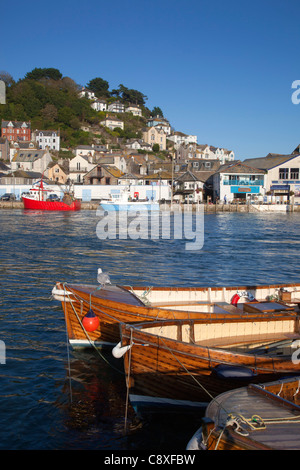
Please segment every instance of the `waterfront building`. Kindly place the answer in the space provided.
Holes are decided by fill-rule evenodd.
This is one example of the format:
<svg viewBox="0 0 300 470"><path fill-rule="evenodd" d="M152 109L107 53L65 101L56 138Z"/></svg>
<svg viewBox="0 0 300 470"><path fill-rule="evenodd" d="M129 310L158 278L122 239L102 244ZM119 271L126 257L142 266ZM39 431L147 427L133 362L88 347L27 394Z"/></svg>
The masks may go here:
<svg viewBox="0 0 300 470"><path fill-rule="evenodd" d="M59 162L51 162L45 172L45 174L51 182L53 182L62 184L66 184L68 180L69 176L67 165L63 166L64 165L57 163Z"/></svg>
<svg viewBox="0 0 300 470"><path fill-rule="evenodd" d="M10 160L10 152L9 143L8 139L1 137L0 140L0 160Z"/></svg>
<svg viewBox="0 0 300 470"><path fill-rule="evenodd" d="M259 200L259 196L262 199L265 194L265 180L266 170L250 166L242 162L238 161L236 162L231 162L220 166L219 170L213 175L213 200L215 201L219 199L222 202L233 202L238 200L244 202L255 200Z"/></svg>
<svg viewBox="0 0 300 470"><path fill-rule="evenodd" d="M267 196L273 202L288 202L291 196L293 196L293 201L300 203L300 150L298 146L292 154L284 155L269 153L266 157L250 159L245 160L244 163L250 166L262 169L266 171L265 184Z"/></svg>
<svg viewBox="0 0 300 470"><path fill-rule="evenodd" d="M188 169L185 173L177 177L174 181L174 200L178 199L180 203L181 202L195 203L203 201L203 192L204 182L199 179L200 178Z"/></svg>
<svg viewBox="0 0 300 470"><path fill-rule="evenodd" d="M32 148L34 149L26 149L28 150L23 149L16 151L12 159L11 163L11 167L12 171L18 170L18 169L26 171L30 171L42 173L44 172L52 160L52 157L50 153L48 148L45 150L39 150Z"/></svg>

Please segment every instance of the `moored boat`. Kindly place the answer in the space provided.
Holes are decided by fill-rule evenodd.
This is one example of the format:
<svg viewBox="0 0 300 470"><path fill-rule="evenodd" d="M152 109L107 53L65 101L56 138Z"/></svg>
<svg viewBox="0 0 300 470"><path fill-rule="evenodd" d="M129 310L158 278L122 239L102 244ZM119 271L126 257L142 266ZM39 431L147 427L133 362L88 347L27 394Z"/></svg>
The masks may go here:
<svg viewBox="0 0 300 470"><path fill-rule="evenodd" d="M104 199L100 201L100 207L106 211L128 211L126 212L135 211L159 211L159 203L152 200L140 200L137 193L135 194L133 198L129 195L128 191L125 190L120 193L112 194L110 199Z"/></svg>
<svg viewBox="0 0 300 470"><path fill-rule="evenodd" d="M101 347L114 346L120 339L119 322L128 323L129 324L160 319L188 319L214 318L228 316L234 318L242 315L255 316L259 313L259 306L253 311L253 300L271 300L271 304L264 304L264 309L260 307L262 316L271 311L288 309L293 310L300 302L299 295L300 285L296 284L246 287L195 287L189 288L145 287L116 286L111 284L99 285L85 285L57 282L52 291L53 298L61 302L64 313L70 343L75 347L89 347L95 345ZM86 316L89 312L91 326L86 328L87 321ZM281 300L283 293L286 300ZM91 312L94 316L92 321Z"/></svg>
<svg viewBox="0 0 300 470"><path fill-rule="evenodd" d="M227 392L218 396L210 402L202 419L202 425L192 437L188 444L186 449L191 451L196 450L300 450L300 377L297 376L263 384L254 384Z"/></svg>
<svg viewBox="0 0 300 470"><path fill-rule="evenodd" d="M131 404L136 411L142 414L161 407L164 402L166 408L181 405L205 407L209 401L219 394L248 384L276 380L284 376L299 373L299 364L294 355L300 346L299 318L295 311L284 311L262 315L261 311L263 302L256 304L258 311L256 318L244 316L233 319L228 316L222 318L154 321L135 325L120 324L122 340L116 348L118 357L124 351L124 365Z"/></svg>
<svg viewBox="0 0 300 470"><path fill-rule="evenodd" d="M53 192L44 187L42 178L41 181L30 189L29 195L22 196L23 203L24 205L24 209L34 210L51 211L79 211L81 208L81 202L73 197L69 192L65 192L61 201L58 197L57 201L48 196Z"/></svg>

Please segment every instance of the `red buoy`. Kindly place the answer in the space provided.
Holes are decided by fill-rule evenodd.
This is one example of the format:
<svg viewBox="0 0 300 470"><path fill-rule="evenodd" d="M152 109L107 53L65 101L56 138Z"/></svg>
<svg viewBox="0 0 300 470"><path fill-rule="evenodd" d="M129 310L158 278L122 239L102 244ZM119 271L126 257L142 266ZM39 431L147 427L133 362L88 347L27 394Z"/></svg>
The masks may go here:
<svg viewBox="0 0 300 470"><path fill-rule="evenodd" d="M86 331L91 332L95 331L98 328L99 324L99 320L98 318L91 309L90 309L87 314L83 317L82 324Z"/></svg>

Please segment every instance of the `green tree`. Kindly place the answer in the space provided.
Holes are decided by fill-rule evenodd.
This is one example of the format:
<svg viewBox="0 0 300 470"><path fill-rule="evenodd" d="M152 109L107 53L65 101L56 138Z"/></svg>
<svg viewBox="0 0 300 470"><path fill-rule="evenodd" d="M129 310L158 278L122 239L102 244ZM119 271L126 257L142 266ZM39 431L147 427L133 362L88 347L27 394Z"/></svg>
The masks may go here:
<svg viewBox="0 0 300 470"><path fill-rule="evenodd" d="M124 102L130 103L138 105L144 105L146 100L148 99L147 96L140 92L134 89L129 89L123 85L121 84L120 83L118 92L119 96L122 100ZM116 91L115 89L114 92Z"/></svg>
<svg viewBox="0 0 300 470"><path fill-rule="evenodd" d="M109 83L105 80L99 77L93 79L87 84L87 88L92 91L99 97L108 97L109 95L109 91L108 93L109 87Z"/></svg>
<svg viewBox="0 0 300 470"><path fill-rule="evenodd" d="M58 69L52 68L36 68L29 72L25 75L25 79L38 80L45 78L56 80L58 80L62 79L62 75Z"/></svg>
<svg viewBox="0 0 300 470"><path fill-rule="evenodd" d="M155 106L152 111L152 113L151 111L152 116L156 116L163 117L163 113L160 107Z"/></svg>

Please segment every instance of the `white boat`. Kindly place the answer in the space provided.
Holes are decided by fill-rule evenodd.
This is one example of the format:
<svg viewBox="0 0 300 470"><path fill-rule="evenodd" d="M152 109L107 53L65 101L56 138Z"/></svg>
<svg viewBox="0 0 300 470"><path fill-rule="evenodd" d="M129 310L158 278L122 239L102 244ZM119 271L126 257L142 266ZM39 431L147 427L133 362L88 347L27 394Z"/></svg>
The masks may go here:
<svg viewBox="0 0 300 470"><path fill-rule="evenodd" d="M144 200L140 200L135 194L133 199L125 189L122 193L112 194L110 200L104 200L104 199L100 201L100 206L106 211L155 211L159 210L159 203L154 201Z"/></svg>

